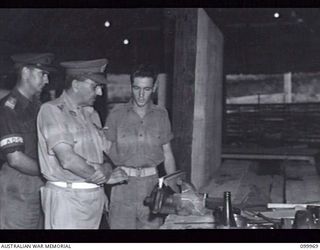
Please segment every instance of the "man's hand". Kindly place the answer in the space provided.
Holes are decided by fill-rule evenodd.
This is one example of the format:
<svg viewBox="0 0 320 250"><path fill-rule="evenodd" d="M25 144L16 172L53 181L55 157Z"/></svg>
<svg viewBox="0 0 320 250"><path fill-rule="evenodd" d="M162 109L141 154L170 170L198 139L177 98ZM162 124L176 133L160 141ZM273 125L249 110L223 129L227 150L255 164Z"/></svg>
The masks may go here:
<svg viewBox="0 0 320 250"><path fill-rule="evenodd" d="M100 185L106 183L107 179L106 175L103 172L101 168L97 168L93 175L91 175L88 179L87 177L86 182L94 183L98 185Z"/></svg>
<svg viewBox="0 0 320 250"><path fill-rule="evenodd" d="M118 167L114 169L108 181L107 180L107 184L114 184L124 182L128 180L128 176L124 170L123 170L119 167Z"/></svg>

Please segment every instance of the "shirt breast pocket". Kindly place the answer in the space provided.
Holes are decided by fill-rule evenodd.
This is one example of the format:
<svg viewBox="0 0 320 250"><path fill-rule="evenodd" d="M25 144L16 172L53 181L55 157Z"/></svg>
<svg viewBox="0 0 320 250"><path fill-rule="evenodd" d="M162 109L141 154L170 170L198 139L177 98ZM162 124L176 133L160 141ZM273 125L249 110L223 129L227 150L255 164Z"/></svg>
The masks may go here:
<svg viewBox="0 0 320 250"><path fill-rule="evenodd" d="M121 124L118 128L117 132L118 142L122 143L126 142L129 138L135 135L134 127L130 127L125 125L126 124Z"/></svg>
<svg viewBox="0 0 320 250"><path fill-rule="evenodd" d="M120 158L124 160L125 159L130 158L136 151L138 140L134 127L132 127L124 125L120 125L117 130L117 144L116 142L117 148L117 153L119 154Z"/></svg>
<svg viewBox="0 0 320 250"><path fill-rule="evenodd" d="M83 138L87 138L87 134L88 134L85 128L80 125L79 125L75 123L66 123L65 126L67 127L67 131L71 134L72 134L74 141L73 141L75 144L81 140L83 140Z"/></svg>
<svg viewBox="0 0 320 250"><path fill-rule="evenodd" d="M159 128L155 127L154 128L150 128L148 132L149 137L148 135L150 141L148 142L152 145L160 146L161 144L161 132Z"/></svg>

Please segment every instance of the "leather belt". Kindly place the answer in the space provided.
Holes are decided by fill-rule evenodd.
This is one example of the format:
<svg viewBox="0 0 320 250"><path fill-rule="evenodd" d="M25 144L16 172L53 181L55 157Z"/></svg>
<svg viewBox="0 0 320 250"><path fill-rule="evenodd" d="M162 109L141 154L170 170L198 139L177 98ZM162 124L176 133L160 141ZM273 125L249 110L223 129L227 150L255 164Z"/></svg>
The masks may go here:
<svg viewBox="0 0 320 250"><path fill-rule="evenodd" d="M151 176L157 174L157 170L156 167L141 167L121 166L121 170L122 168L126 173L128 176L135 177L144 177Z"/></svg>
<svg viewBox="0 0 320 250"><path fill-rule="evenodd" d="M91 189L100 187L102 187L98 185L93 183L81 182L70 182L52 181L47 181L50 183L56 186L63 187L63 188L80 189Z"/></svg>

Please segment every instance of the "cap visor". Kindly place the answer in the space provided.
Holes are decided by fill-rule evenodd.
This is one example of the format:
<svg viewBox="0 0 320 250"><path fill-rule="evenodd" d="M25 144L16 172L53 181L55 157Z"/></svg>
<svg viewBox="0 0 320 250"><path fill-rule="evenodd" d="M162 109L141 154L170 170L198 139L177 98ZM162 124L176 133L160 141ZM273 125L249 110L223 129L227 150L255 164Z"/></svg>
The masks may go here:
<svg viewBox="0 0 320 250"><path fill-rule="evenodd" d="M107 79L103 76L105 75L99 74L91 74L86 76L87 78L92 80L100 84L107 84Z"/></svg>
<svg viewBox="0 0 320 250"><path fill-rule="evenodd" d="M51 72L55 72L58 70L54 67L41 65L42 66L35 66L33 67L38 68L45 71Z"/></svg>

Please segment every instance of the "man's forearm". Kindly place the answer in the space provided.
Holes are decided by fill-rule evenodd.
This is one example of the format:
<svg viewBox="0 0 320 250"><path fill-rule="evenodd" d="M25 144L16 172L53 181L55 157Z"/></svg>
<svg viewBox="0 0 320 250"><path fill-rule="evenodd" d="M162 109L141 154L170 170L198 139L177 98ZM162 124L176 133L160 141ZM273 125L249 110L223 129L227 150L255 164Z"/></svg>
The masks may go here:
<svg viewBox="0 0 320 250"><path fill-rule="evenodd" d="M86 160L80 156L75 154L73 154L66 160L62 164L64 168L72 172L76 175L85 179L86 179L93 175L95 171L95 168L86 162Z"/></svg>
<svg viewBox="0 0 320 250"><path fill-rule="evenodd" d="M165 168L167 174L170 174L176 171L176 166L174 157L166 157L164 162Z"/></svg>
<svg viewBox="0 0 320 250"><path fill-rule="evenodd" d="M20 151L16 151L8 154L7 157L8 162L11 167L25 174L33 176L39 176L40 174L40 169L38 164L37 161Z"/></svg>
<svg viewBox="0 0 320 250"><path fill-rule="evenodd" d="M68 144L63 143L59 143L61 144L57 144L53 149L53 153L54 152L62 167L63 168L70 171L81 178L88 179L96 172L96 167L93 162L92 166L86 159L74 152L73 148Z"/></svg>

